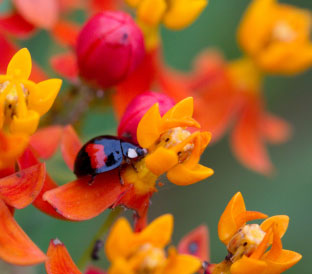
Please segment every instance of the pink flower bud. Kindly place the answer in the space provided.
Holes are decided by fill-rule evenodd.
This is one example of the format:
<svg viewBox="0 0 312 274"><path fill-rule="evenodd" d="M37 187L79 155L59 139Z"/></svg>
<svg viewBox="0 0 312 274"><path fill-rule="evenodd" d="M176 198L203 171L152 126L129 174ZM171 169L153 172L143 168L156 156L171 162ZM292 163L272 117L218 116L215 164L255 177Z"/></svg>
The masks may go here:
<svg viewBox="0 0 312 274"><path fill-rule="evenodd" d="M151 107L156 103L160 104L159 105L160 114L163 115L171 108L174 106L174 102L171 98L164 94L147 91L135 97L128 106L119 124L118 131L118 136L123 138L134 143L137 143L137 127L139 122L144 115L148 110Z"/></svg>
<svg viewBox="0 0 312 274"><path fill-rule="evenodd" d="M88 82L96 86L104 89L117 84L124 79L137 67L144 57L145 52L143 36L141 31L129 15L125 13L121 12L105 11L93 16L82 29L78 37L76 51L80 76Z"/></svg>

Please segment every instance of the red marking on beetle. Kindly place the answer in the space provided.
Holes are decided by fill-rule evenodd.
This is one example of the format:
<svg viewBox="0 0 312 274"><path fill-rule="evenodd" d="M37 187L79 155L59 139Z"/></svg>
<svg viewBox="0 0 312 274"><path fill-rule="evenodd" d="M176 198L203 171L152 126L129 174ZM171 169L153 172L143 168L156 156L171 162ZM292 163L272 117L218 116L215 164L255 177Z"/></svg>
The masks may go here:
<svg viewBox="0 0 312 274"><path fill-rule="evenodd" d="M90 159L91 166L93 169L97 169L102 167L105 166L107 159L107 155L106 155L104 150L104 146L100 144L93 144L91 143L86 146L85 150L88 155Z"/></svg>

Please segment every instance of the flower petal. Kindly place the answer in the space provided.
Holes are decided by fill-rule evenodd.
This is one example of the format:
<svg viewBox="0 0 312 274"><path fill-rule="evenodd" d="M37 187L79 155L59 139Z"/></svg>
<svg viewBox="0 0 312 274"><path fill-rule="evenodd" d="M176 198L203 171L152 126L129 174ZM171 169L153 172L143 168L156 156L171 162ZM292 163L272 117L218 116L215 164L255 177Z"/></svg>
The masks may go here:
<svg viewBox="0 0 312 274"><path fill-rule="evenodd" d="M227 244L232 237L237 231L244 223L237 223L237 217L242 214L246 213L246 209L244 201L242 194L238 191L232 198L225 209L220 218L218 226L218 231L219 239L225 244Z"/></svg>
<svg viewBox="0 0 312 274"><path fill-rule="evenodd" d="M204 225L201 225L183 237L180 242L178 246L178 252L182 254L187 254L192 255L197 257L202 261L210 261L209 236L209 234L208 227Z"/></svg>
<svg viewBox="0 0 312 274"><path fill-rule="evenodd" d="M192 118L194 109L194 101L193 97L188 97L180 101L175 105L166 113L164 114L163 118L164 120L169 119L167 120L174 119L179 119L188 118Z"/></svg>
<svg viewBox="0 0 312 274"><path fill-rule="evenodd" d="M63 243L62 243L57 239L53 239L55 240L51 240L47 253L48 258L45 264L45 269L46 267L47 274L63 274L67 273L74 274L81 274L80 270L77 267L73 261L71 257Z"/></svg>
<svg viewBox="0 0 312 274"><path fill-rule="evenodd" d="M252 274L250 273L264 274L267 268L267 263L261 260L254 259L247 257L244 255L241 259L232 264L230 271L231 274Z"/></svg>
<svg viewBox="0 0 312 274"><path fill-rule="evenodd" d="M68 167L72 170L74 169L74 163L77 155L82 146L82 144L77 134L74 129L71 125L69 125L64 128L63 135L61 141L61 149L63 158Z"/></svg>
<svg viewBox="0 0 312 274"><path fill-rule="evenodd" d="M20 171L16 173L6 177L0 179L0 196L3 201L12 207L20 209L25 207L32 203L38 195L42 189L45 178L46 171L45 164L38 164L26 169Z"/></svg>
<svg viewBox="0 0 312 274"><path fill-rule="evenodd" d="M31 73L32 64L30 52L25 48L24 48L15 53L15 54L10 61L7 68L7 74L12 76L18 79L27 80L29 77Z"/></svg>
<svg viewBox="0 0 312 274"><path fill-rule="evenodd" d="M289 221L289 217L286 215L277 215L266 219L267 220L264 220L260 226L263 231L267 231L272 225L274 222L277 226L277 228L279 235L279 236L281 239L286 232L288 227ZM270 241L272 244L272 239Z"/></svg>
<svg viewBox="0 0 312 274"><path fill-rule="evenodd" d="M52 106L55 100L55 99L59 92L62 84L62 80L60 79L50 79L38 83L37 85L37 89L32 90L29 96L29 108L30 108L36 111L41 115L45 114Z"/></svg>
<svg viewBox="0 0 312 274"><path fill-rule="evenodd" d="M77 63L76 56L71 52L67 52L69 53L60 54L52 56L50 60L51 65L54 70L63 77L71 81L75 81L77 78L79 73Z"/></svg>
<svg viewBox="0 0 312 274"><path fill-rule="evenodd" d="M30 140L30 144L31 146L40 157L44 159L48 159L53 156L60 143L61 136L63 131L63 127L62 126L54 125L56 126L51 126L43 128L39 130L32 136Z"/></svg>
<svg viewBox="0 0 312 274"><path fill-rule="evenodd" d="M162 19L167 7L167 2L164 0L141 0L140 4L137 9L137 15L139 20L150 26L154 26L159 24Z"/></svg>
<svg viewBox="0 0 312 274"><path fill-rule="evenodd" d="M54 26L51 33L58 42L66 46L74 47L80 30L80 26L76 24L66 21L59 20Z"/></svg>
<svg viewBox="0 0 312 274"><path fill-rule="evenodd" d="M78 221L90 219L98 215L108 208L112 206L125 191L127 189L121 185L118 174L116 171L97 175L94 179L93 183L90 186L91 177L87 176L76 180L72 182L47 192L43 196L44 200L50 203L60 214L69 219Z"/></svg>
<svg viewBox="0 0 312 274"><path fill-rule="evenodd" d="M22 117L14 116L13 115L13 119L10 125L10 131L13 133L24 133L29 135L33 134L36 130L38 126L40 117L38 113L32 110L29 110L26 115Z"/></svg>
<svg viewBox="0 0 312 274"><path fill-rule="evenodd" d="M16 222L4 202L0 200L0 244L0 258L3 260L12 264L21 265L31 265L40 263L45 261L46 257L44 253L35 245Z"/></svg>
<svg viewBox="0 0 312 274"><path fill-rule="evenodd" d="M15 6L19 12L26 20L30 22L36 26L41 28L50 29L56 22L58 18L58 12L59 14L58 5L58 1L52 0L39 0L35 1L31 0L13 0Z"/></svg>

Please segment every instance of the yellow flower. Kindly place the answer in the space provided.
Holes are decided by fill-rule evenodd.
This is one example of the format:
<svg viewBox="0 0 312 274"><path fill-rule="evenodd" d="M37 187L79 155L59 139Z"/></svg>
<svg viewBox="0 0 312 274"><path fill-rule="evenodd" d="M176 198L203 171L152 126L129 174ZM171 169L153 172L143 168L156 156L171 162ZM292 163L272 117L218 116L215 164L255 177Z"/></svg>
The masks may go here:
<svg viewBox="0 0 312 274"><path fill-rule="evenodd" d="M148 151L148 155L135 164L133 169L132 165L126 168L122 176L125 182L134 185L137 193L143 194L154 190L156 181L159 176L166 173L169 180L173 183L179 185L187 185L195 183L208 177L213 174L213 170L198 163L201 155L211 139L211 134L207 132L194 131L192 134L188 129L190 127L201 127L192 117L193 113L193 98L189 97L181 101L172 108L162 117L160 114L158 104L153 105L146 113L141 120L137 129L137 137L139 145Z"/></svg>
<svg viewBox="0 0 312 274"><path fill-rule="evenodd" d="M174 30L178 30L182 29L186 27L196 20L206 6L209 0L125 0L128 4L136 9L138 22L143 31L145 35L146 45L148 49L155 47L158 43L158 26L162 23L168 28Z"/></svg>
<svg viewBox="0 0 312 274"><path fill-rule="evenodd" d="M34 133L38 126L40 117L50 109L58 93L62 83L61 79L50 79L36 84L28 79L30 75L32 66L30 52L24 47L13 56L7 68L7 75L0 75L0 129L7 131L13 134L18 133L30 135Z"/></svg>
<svg viewBox="0 0 312 274"><path fill-rule="evenodd" d="M289 221L289 217L285 215L279 215L268 218L265 214L259 212L247 211L242 194L238 191L228 204L221 217L218 226L218 232L220 240L227 246L228 255L223 262L215 266L212 274L246 274L250 273L265 274L278 274L284 272L298 262L302 257L300 254L293 251L283 249L281 240L287 229ZM256 219L265 219L260 225L256 224L245 224L248 222ZM271 244L271 250L266 251Z"/></svg>
<svg viewBox="0 0 312 274"><path fill-rule="evenodd" d="M171 247L168 251L168 256L164 248L170 242L173 229L173 215L167 214L158 218L148 225L145 229L138 233L133 232L131 227L127 220L123 218L119 219L113 226L106 242L105 248L107 256L111 264L108 274L188 274L194 273L200 268L201 264L199 259L190 255L177 254L175 248Z"/></svg>
<svg viewBox="0 0 312 274"><path fill-rule="evenodd" d="M312 45L310 40L311 24L311 13L307 10L296 8L290 5L277 3L277 0L254 0L247 10L245 15L242 20L238 32L238 39L240 44L244 51L253 58L256 63L263 71L271 73L278 73L291 74L299 72L311 66L312 62Z"/></svg>

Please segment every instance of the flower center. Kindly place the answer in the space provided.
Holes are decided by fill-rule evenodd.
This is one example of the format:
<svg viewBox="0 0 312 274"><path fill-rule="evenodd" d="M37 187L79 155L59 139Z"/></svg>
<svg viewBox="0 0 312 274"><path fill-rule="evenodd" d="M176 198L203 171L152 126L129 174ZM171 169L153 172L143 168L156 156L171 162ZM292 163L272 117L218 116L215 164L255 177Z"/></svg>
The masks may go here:
<svg viewBox="0 0 312 274"><path fill-rule="evenodd" d="M252 254L261 242L265 236L265 232L262 230L258 224L247 224L238 230L238 232L233 236L228 245L227 248L231 256L230 255L230 259L233 263L239 259L244 255L248 256Z"/></svg>
<svg viewBox="0 0 312 274"><path fill-rule="evenodd" d="M165 265L166 259L166 255L164 250L160 248L157 248L148 243L142 246L129 258L129 262L132 266L135 271L136 274L154 274L157 269L161 268Z"/></svg>
<svg viewBox="0 0 312 274"><path fill-rule="evenodd" d="M272 34L272 36L273 40L277 40L281 42L290 42L294 41L296 37L296 33L290 26L290 25L285 22L281 21L278 21L273 29Z"/></svg>

